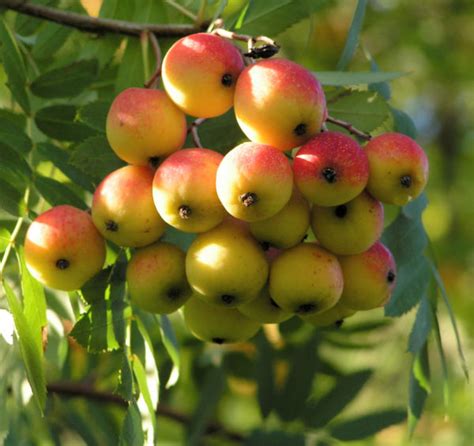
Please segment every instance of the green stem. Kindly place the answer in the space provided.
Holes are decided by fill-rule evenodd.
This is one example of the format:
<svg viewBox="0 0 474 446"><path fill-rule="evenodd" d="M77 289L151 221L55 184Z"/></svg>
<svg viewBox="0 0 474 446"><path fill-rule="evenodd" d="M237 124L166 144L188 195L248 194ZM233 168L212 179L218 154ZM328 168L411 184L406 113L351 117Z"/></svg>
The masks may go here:
<svg viewBox="0 0 474 446"><path fill-rule="evenodd" d="M166 0L166 3L170 6L174 8L182 14L186 16L191 19L194 23L198 23L198 16L197 16L192 12L178 3L173 0Z"/></svg>

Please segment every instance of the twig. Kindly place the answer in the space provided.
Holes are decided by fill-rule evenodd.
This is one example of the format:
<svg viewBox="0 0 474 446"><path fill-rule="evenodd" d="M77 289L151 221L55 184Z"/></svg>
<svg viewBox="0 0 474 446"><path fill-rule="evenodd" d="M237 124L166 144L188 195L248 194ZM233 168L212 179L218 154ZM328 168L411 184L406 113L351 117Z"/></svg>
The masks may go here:
<svg viewBox="0 0 474 446"><path fill-rule="evenodd" d="M59 395L65 397L78 397L101 403L108 403L118 405L126 408L128 404L123 398L118 395L97 390L85 384L68 382L57 382L46 385L49 393ZM177 411L164 403L160 403L156 410L157 416L162 416L176 421L185 425L189 425L192 417ZM207 425L205 434L220 434L231 440L238 442L242 442L244 438L240 433L228 430L219 423L215 422Z"/></svg>
<svg viewBox="0 0 474 446"><path fill-rule="evenodd" d="M152 46L153 51L155 56L156 64L154 72L148 81L144 84L145 88L152 88L156 86L158 78L160 77L161 73L162 54L158 39L152 32L148 33L148 38Z"/></svg>
<svg viewBox="0 0 474 446"><path fill-rule="evenodd" d="M346 129L350 134L355 135L359 137L364 140L368 141L373 137L368 133L364 132L354 127L351 123L328 116L326 120L326 121L339 126Z"/></svg>
<svg viewBox="0 0 474 446"><path fill-rule="evenodd" d="M50 21L78 29L82 31L96 33L115 33L132 36L139 37L142 32L149 31L159 37L179 37L195 33L201 31L205 31L207 24L202 23L202 26L173 24L157 24L137 23L120 20L93 17L81 14L49 7L39 4L34 4L24 0L0 0L0 7L16 11L23 14Z"/></svg>
<svg viewBox="0 0 474 446"><path fill-rule="evenodd" d="M198 131L198 127L204 122L206 121L206 118L199 118L195 120L194 120L190 126L188 128L187 132L192 134L192 138L196 147L203 148L202 144L201 143Z"/></svg>
<svg viewBox="0 0 474 446"><path fill-rule="evenodd" d="M242 41L247 43L249 52L257 42L261 42L270 45L278 47L278 46L274 40L266 36L252 36L248 35L240 34L221 28L217 28L212 31L212 33L228 39Z"/></svg>
<svg viewBox="0 0 474 446"><path fill-rule="evenodd" d="M177 10L178 11L185 16L189 18L194 22L196 23L198 21L198 17L192 12L178 3L173 0L165 0L166 3Z"/></svg>

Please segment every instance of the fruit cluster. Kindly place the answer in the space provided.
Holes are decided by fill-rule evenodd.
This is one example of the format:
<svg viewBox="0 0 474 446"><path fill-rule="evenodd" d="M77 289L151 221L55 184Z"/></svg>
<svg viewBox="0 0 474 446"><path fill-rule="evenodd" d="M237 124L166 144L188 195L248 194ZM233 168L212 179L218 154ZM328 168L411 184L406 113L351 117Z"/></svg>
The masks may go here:
<svg viewBox="0 0 474 446"><path fill-rule="evenodd" d="M402 206L420 194L428 178L428 159L414 140L398 133L386 133L372 139L362 148L350 135L326 130L327 109L323 89L314 75L292 61L271 58L246 65L239 49L223 37L210 33L200 33L178 40L167 53L162 66L163 89L130 88L117 95L108 112L106 130L110 146L128 165L109 174L95 190L90 213L67 206L58 206L40 215L29 227L25 244L26 263L32 274L45 285L62 290L76 290L101 269L105 260L105 239L119 246L135 248L128 263L126 277L131 301L146 311L169 314L184 305L184 318L192 333L200 339L219 343L245 340L254 335L263 323L280 323L296 314L308 322L321 326L332 324L359 311L372 309L387 302L395 285L396 267L390 251L380 242L384 220L383 202ZM249 140L223 154L201 147L182 149L187 135L186 114L198 118L211 118L227 112L233 105L237 122ZM176 246L160 240L168 225L185 232L198 234L186 253ZM305 241L310 227L316 241Z"/></svg>

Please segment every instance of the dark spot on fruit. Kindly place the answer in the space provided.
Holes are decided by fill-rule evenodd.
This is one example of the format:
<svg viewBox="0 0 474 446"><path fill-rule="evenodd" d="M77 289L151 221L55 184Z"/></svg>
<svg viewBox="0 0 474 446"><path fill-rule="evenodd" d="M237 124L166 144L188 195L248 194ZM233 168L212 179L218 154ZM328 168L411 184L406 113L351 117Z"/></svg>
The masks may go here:
<svg viewBox="0 0 474 446"><path fill-rule="evenodd" d="M224 338L214 337L213 339L212 337L212 342L218 344L222 344L226 341L225 340Z"/></svg>
<svg viewBox="0 0 474 446"><path fill-rule="evenodd" d="M119 120L119 125L121 128L124 124L125 123L121 120Z"/></svg>
<svg viewBox="0 0 474 446"><path fill-rule="evenodd" d="M343 218L346 216L347 212L347 206L345 205L340 205L336 207L334 212L337 217L339 218Z"/></svg>
<svg viewBox="0 0 474 446"><path fill-rule="evenodd" d="M160 157L156 156L152 157L151 156L148 160L149 164L152 168L157 168L160 162Z"/></svg>
<svg viewBox="0 0 474 446"><path fill-rule="evenodd" d="M405 175L401 177L400 178L400 183L403 187L408 188L412 185L412 177L409 175Z"/></svg>
<svg viewBox="0 0 474 446"><path fill-rule="evenodd" d="M299 123L293 130L294 134L297 136L302 136L306 134L307 132L307 125L304 123Z"/></svg>
<svg viewBox="0 0 474 446"><path fill-rule="evenodd" d="M275 302L273 298L270 298L270 302L272 306L278 309L280 309L280 306Z"/></svg>
<svg viewBox="0 0 474 446"><path fill-rule="evenodd" d="M167 297L171 300L175 300L179 298L181 295L181 289L179 288L170 288L167 293Z"/></svg>
<svg viewBox="0 0 474 446"><path fill-rule="evenodd" d="M247 193L240 195L239 198L242 203L245 207L249 207L255 204L258 200L258 198L256 194L252 192L247 192Z"/></svg>
<svg viewBox="0 0 474 446"><path fill-rule="evenodd" d="M227 73L222 76L221 81L222 85L223 85L226 87L230 87L233 85L234 81L233 75L229 73Z"/></svg>
<svg viewBox="0 0 474 446"><path fill-rule="evenodd" d="M334 168L330 167L327 167L322 170L322 175L325 180L329 183L331 184L335 182L336 182L337 176L336 171Z"/></svg>
<svg viewBox="0 0 474 446"><path fill-rule="evenodd" d="M190 207L186 205L182 205L178 208L178 212L181 219L186 220L190 218L192 213L192 211Z"/></svg>
<svg viewBox="0 0 474 446"><path fill-rule="evenodd" d="M264 251L268 251L270 249L271 245L269 242L264 241L260 243L261 246Z"/></svg>
<svg viewBox="0 0 474 446"><path fill-rule="evenodd" d="M56 263L56 267L61 270L65 270L66 269L70 266L70 262L66 259L60 258L62 259L57 260Z"/></svg>
<svg viewBox="0 0 474 446"><path fill-rule="evenodd" d="M226 304L229 305L233 303L235 301L235 297L231 295L225 294L221 296L221 300Z"/></svg>
<svg viewBox="0 0 474 446"><path fill-rule="evenodd" d="M334 324L336 328L340 328L344 323L344 321L345 320L341 319L336 321L335 322Z"/></svg>
<svg viewBox="0 0 474 446"><path fill-rule="evenodd" d="M387 280L389 283L393 283L395 279L396 276L395 273L391 270L390 269L387 275Z"/></svg>
<svg viewBox="0 0 474 446"><path fill-rule="evenodd" d="M296 313L303 314L307 314L316 311L317 307L315 304L311 303L306 303L308 304L303 304L299 306L296 310Z"/></svg>
<svg viewBox="0 0 474 446"><path fill-rule="evenodd" d="M107 220L105 223L105 227L107 231L116 232L117 232L119 228L118 229L118 224L112 220Z"/></svg>

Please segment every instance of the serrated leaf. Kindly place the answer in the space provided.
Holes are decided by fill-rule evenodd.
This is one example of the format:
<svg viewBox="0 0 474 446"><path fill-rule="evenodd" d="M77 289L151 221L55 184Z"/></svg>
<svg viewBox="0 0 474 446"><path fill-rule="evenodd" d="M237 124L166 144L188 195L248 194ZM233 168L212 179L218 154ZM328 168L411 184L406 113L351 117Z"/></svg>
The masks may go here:
<svg viewBox="0 0 474 446"><path fill-rule="evenodd" d="M108 329L107 316L107 302L104 300L91 305L87 311L80 316L72 330L69 334L71 336L81 345L87 349L90 353L100 353L108 350L107 333Z"/></svg>
<svg viewBox="0 0 474 446"><path fill-rule="evenodd" d="M318 365L317 346L320 339L315 335L296 349L289 359L290 369L282 391L278 394L276 404L276 410L282 420L287 421L296 419L304 409L304 404L310 393L314 376Z"/></svg>
<svg viewBox="0 0 474 446"><path fill-rule="evenodd" d="M275 387L274 366L273 362L274 356L273 350L270 344L262 333L259 333L256 338L255 343L257 350L257 356L255 362L255 378L257 385L257 397L261 414L263 418L267 417L273 409L275 404Z"/></svg>
<svg viewBox="0 0 474 446"><path fill-rule="evenodd" d="M333 388L318 400L311 400L307 403L303 414L303 418L306 425L312 428L320 428L324 426L340 413L341 413L348 404L355 398L372 375L372 370L363 370L351 374L342 376L338 378Z"/></svg>
<svg viewBox="0 0 474 446"><path fill-rule="evenodd" d="M0 140L3 144L7 145L22 155L28 154L32 148L33 145L31 140L24 131L22 127L10 121L2 120L0 123Z"/></svg>
<svg viewBox="0 0 474 446"><path fill-rule="evenodd" d="M335 99L335 101L328 104L329 116L349 122L357 128L365 132L369 132L380 126L388 117L390 112L388 105L384 99L376 93L368 91L354 91L347 95L341 95Z"/></svg>
<svg viewBox="0 0 474 446"><path fill-rule="evenodd" d="M37 190L51 206L55 206L67 204L82 209L87 209L88 207L80 197L63 183L48 177L45 177L40 175L36 175L34 185Z"/></svg>
<svg viewBox="0 0 474 446"><path fill-rule="evenodd" d="M20 192L9 183L0 178L0 209L2 209L13 216L17 217L25 214L26 210L23 193Z"/></svg>
<svg viewBox="0 0 474 446"><path fill-rule="evenodd" d="M14 99L19 104L26 114L30 114L30 101L26 90L27 78L27 74L25 65L14 36L3 18L0 18L0 55L8 80L8 86Z"/></svg>
<svg viewBox="0 0 474 446"><path fill-rule="evenodd" d="M122 446L137 445L141 445L145 444L144 433L142 429L142 423L140 413L136 402L129 403L129 406L123 423L118 445Z"/></svg>
<svg viewBox="0 0 474 446"><path fill-rule="evenodd" d="M73 105L53 105L41 109L36 113L35 122L37 126L45 135L57 140L66 141L80 141L92 136L97 133L94 130L84 124L75 121L77 108Z"/></svg>
<svg viewBox="0 0 474 446"><path fill-rule="evenodd" d="M34 45L32 49L32 56L36 59L44 59L51 58L64 44L72 32L72 28L66 27L59 24L49 22L44 24L38 34Z"/></svg>
<svg viewBox="0 0 474 446"><path fill-rule="evenodd" d="M364 72L354 72L332 71L321 71L313 73L321 83L322 85L329 86L351 86L366 85L379 82L387 82L407 75L407 73L401 72L374 72L370 71Z"/></svg>
<svg viewBox="0 0 474 446"><path fill-rule="evenodd" d="M337 64L337 69L342 70L346 69L354 54L358 44L360 31L361 31L366 9L367 4L367 0L358 0L351 25L348 34L344 48L339 60Z"/></svg>
<svg viewBox="0 0 474 446"><path fill-rule="evenodd" d="M413 121L408 114L401 110L396 109L391 106L391 112L394 119L394 129L395 131L406 135L414 139L415 139L417 134L416 127Z"/></svg>
<svg viewBox="0 0 474 446"><path fill-rule="evenodd" d="M21 284L23 299L23 303L25 318L36 337L39 349L42 349L42 328L47 326L46 307L46 300L43 286L30 274L25 262L24 251L23 247L18 248L21 272Z"/></svg>
<svg viewBox="0 0 474 446"><path fill-rule="evenodd" d="M416 356L412 365L410 372L409 387L408 410L408 424L410 436L412 435L421 416L423 411L428 392L424 383L429 383L429 361L427 344L425 343ZM420 370L423 370L421 378L420 375Z"/></svg>
<svg viewBox="0 0 474 446"><path fill-rule="evenodd" d="M244 446L290 446L305 446L306 442L304 434L298 433L293 433L282 431L272 431L268 432L260 430L257 430L252 432L250 436L243 442ZM318 446L321 444L318 442Z"/></svg>
<svg viewBox="0 0 474 446"><path fill-rule="evenodd" d="M94 60L84 60L72 63L68 65L56 68L41 74L33 81L30 87L33 94L42 98L68 98L76 96L96 80L98 73L98 61Z"/></svg>
<svg viewBox="0 0 474 446"><path fill-rule="evenodd" d="M24 192L30 181L32 174L31 169L22 155L8 146L0 142L0 177L21 192Z"/></svg>
<svg viewBox="0 0 474 446"><path fill-rule="evenodd" d="M114 391L128 401L133 401L135 394L135 383L131 366L127 353L123 351L122 358L122 363L119 372L119 380L117 389Z"/></svg>
<svg viewBox="0 0 474 446"><path fill-rule="evenodd" d="M173 368L170 374L169 380L166 385L166 388L170 388L171 386L175 385L179 377L180 371L180 359L179 346L177 338L172 325L167 315L160 315L160 329L161 337L163 344L169 355L171 359L173 364Z"/></svg>
<svg viewBox="0 0 474 446"><path fill-rule="evenodd" d="M426 294L423 294L409 338L408 345L408 351L416 355L422 348L426 342L433 326L433 316L431 306Z"/></svg>
<svg viewBox="0 0 474 446"><path fill-rule="evenodd" d="M429 261L423 256L419 256L411 259L397 267L397 276L395 289L389 301L385 306L385 316L396 317L403 315L419 303L422 297L425 293L428 287L431 276Z"/></svg>
<svg viewBox="0 0 474 446"><path fill-rule="evenodd" d="M196 446L201 444L202 436L205 430L205 428L212 416L223 391L225 383L225 377L222 368L218 367L212 367L208 372L201 390L201 394L197 405L193 415L187 427L187 435L186 446Z"/></svg>
<svg viewBox="0 0 474 446"><path fill-rule="evenodd" d="M46 400L46 383L43 366L43 353L40 345L37 341L37 337L42 333L34 333L25 316L21 304L15 295L12 289L5 280L3 285L10 310L13 316L23 359L29 382L33 391L33 398L42 414Z"/></svg>
<svg viewBox="0 0 474 446"><path fill-rule="evenodd" d="M94 193L95 187L93 181L89 175L69 163L69 159L71 155L71 151L66 150L49 143L37 143L36 150L42 160L49 161L73 182L89 192Z"/></svg>
<svg viewBox="0 0 474 446"><path fill-rule="evenodd" d="M125 163L117 157L108 144L107 139L103 136L95 136L85 140L80 144L74 147L70 159L70 163L74 166L100 181L107 175L118 168L125 166Z"/></svg>
<svg viewBox="0 0 474 446"><path fill-rule="evenodd" d="M106 127L106 120L107 116L111 103L106 101L97 101L88 104L82 107L78 110L77 119L92 128L102 133L105 133Z"/></svg>
<svg viewBox="0 0 474 446"><path fill-rule="evenodd" d="M249 4L248 8L238 22L239 28L239 32L254 35L262 35L275 36L284 31L291 26L310 16L314 12L320 9L330 2L323 0L316 1L312 0L274 0L270 2L265 0L252 0Z"/></svg>
<svg viewBox="0 0 474 446"><path fill-rule="evenodd" d="M81 289L81 294L84 299L87 303L92 304L96 302L103 301L106 299L106 291L109 285L109 281L111 274L112 266L103 269L93 277L86 282Z"/></svg>
<svg viewBox="0 0 474 446"><path fill-rule="evenodd" d="M376 413L365 415L360 417L335 424L329 428L331 436L339 440L346 441L351 441L358 440L369 437L382 430L392 425L402 423L406 418L406 411L402 409L392 409L390 410L383 410Z"/></svg>
<svg viewBox="0 0 474 446"><path fill-rule="evenodd" d="M143 87L146 80L142 60L141 48L139 39L128 38L125 50L119 66L115 83L115 91L118 93L130 87Z"/></svg>

